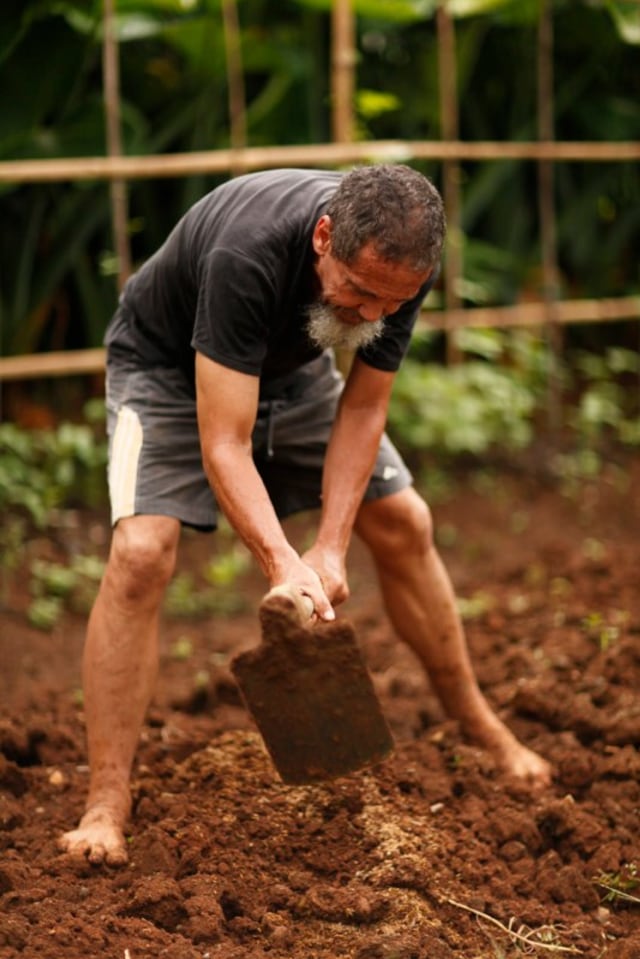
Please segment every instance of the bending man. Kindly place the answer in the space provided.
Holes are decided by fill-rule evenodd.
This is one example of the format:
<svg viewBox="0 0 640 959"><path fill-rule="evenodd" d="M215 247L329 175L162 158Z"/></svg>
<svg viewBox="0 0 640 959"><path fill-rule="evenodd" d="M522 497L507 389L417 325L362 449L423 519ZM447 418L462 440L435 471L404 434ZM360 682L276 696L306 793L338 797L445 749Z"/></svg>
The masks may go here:
<svg viewBox="0 0 640 959"><path fill-rule="evenodd" d="M62 836L61 847L94 862L125 863L124 829L130 810L130 773L143 720L153 691L158 659L158 619L164 591L174 570L181 524L212 531L221 509L256 558L270 587L287 581L312 599L316 617L328 621L349 594L344 559L354 529L372 551L388 613L397 633L417 653L447 713L506 770L538 784L549 781L549 764L519 743L490 708L479 689L472 670L451 584L433 544L429 508L412 486L410 474L384 432L393 379L407 348L420 305L430 288L440 260L445 227L441 198L429 180L403 164L357 168L349 173L281 169L239 177L215 189L186 213L157 253L129 280L107 334L107 395L113 535L108 565L90 618L84 658L85 706L91 775L87 808L78 828ZM279 521L288 514L315 506L321 510L315 543L301 556L289 543ZM349 348L355 356L345 383L334 367L332 348Z"/></svg>

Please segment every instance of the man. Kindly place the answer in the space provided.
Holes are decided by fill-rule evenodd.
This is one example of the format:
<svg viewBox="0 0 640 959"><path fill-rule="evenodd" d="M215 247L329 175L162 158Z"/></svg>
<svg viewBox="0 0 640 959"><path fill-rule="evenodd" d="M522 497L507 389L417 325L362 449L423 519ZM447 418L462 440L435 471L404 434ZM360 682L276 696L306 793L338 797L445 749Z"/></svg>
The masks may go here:
<svg viewBox="0 0 640 959"><path fill-rule="evenodd" d="M428 507L412 487L410 474L383 431L394 375L405 353L420 304L432 284L441 254L445 227L441 197L427 178L403 165L361 167L346 173L280 169L236 178L204 197L183 217L159 251L129 281L108 332L107 402L110 443L109 482L114 529L109 561L90 619L84 659L85 706L91 776L87 810L78 828L62 836L61 848L97 863L123 864L127 858L123 830L130 811L129 777L137 742L156 676L159 608L174 568L181 524L214 530L220 508L256 558L270 587L287 582L312 599L316 619L333 620L335 607L349 596L344 560L353 529L371 549L392 624L421 660L448 714L506 770L537 784L549 781L549 764L519 743L489 708L474 678L450 583L433 544ZM279 520L292 512L318 506L321 511L315 543L301 556L288 543ZM356 354L344 386L334 368L331 347L348 348Z"/></svg>

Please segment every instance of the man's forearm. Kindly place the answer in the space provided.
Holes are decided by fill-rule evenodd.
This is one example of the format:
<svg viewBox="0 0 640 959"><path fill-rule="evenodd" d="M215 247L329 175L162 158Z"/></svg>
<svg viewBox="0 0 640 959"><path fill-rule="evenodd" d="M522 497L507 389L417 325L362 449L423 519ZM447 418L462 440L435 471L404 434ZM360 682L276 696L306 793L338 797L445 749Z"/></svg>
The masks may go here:
<svg viewBox="0 0 640 959"><path fill-rule="evenodd" d="M228 443L219 445L205 456L205 469L218 503L232 526L255 557L267 579L271 582L277 581L297 554L288 542L260 476L249 451L237 444Z"/></svg>
<svg viewBox="0 0 640 959"><path fill-rule="evenodd" d="M322 512L317 539L317 544L344 556L348 548L353 526L373 469L385 425L385 411L381 409L357 408L340 408L327 451L323 475Z"/></svg>

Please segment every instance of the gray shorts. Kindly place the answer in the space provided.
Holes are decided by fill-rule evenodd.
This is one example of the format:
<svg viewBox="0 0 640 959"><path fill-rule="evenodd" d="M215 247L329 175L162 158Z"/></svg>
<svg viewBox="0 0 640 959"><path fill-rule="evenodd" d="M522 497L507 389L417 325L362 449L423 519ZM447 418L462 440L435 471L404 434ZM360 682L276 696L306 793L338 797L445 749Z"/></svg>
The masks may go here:
<svg viewBox="0 0 640 959"><path fill-rule="evenodd" d="M138 514L169 515L190 526L209 531L217 527L217 505L203 469L193 391L181 372L175 369L141 370L110 360L107 369L107 427L109 439L109 487L113 524L122 518ZM279 518L320 506L323 462L343 382L328 352L289 376L269 385L268 395L261 396L253 438L253 457ZM413 479L395 448L385 434L364 500L377 499L406 488Z"/></svg>

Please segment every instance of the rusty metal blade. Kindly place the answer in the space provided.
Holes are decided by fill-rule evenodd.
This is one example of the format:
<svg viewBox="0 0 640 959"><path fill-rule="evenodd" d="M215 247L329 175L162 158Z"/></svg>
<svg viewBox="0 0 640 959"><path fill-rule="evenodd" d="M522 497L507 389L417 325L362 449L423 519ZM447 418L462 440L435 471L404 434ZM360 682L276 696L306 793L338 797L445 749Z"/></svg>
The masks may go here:
<svg viewBox="0 0 640 959"><path fill-rule="evenodd" d="M292 602L281 595L267 595L260 608L262 644L236 657L232 663L232 671L279 774L286 784L304 784L335 778L382 760L393 749L393 741L376 696L370 676L362 659L353 628L346 620L311 628L301 625Z"/></svg>

